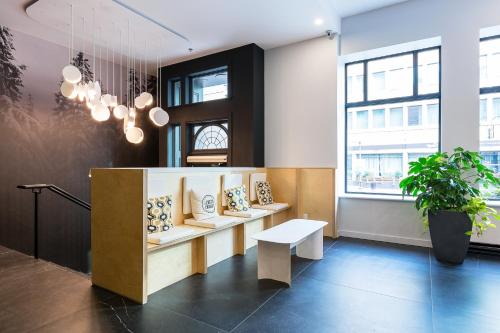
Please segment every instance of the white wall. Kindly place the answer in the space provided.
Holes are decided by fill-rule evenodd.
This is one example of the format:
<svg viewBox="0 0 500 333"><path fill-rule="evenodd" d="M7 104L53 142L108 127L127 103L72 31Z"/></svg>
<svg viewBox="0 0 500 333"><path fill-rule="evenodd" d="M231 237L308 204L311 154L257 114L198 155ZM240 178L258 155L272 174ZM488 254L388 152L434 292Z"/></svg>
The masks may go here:
<svg viewBox="0 0 500 333"><path fill-rule="evenodd" d="M337 67L336 57L337 51L337 41L322 37L265 51L265 166L270 167L333 167L337 166L336 127L336 113L337 101L336 97Z"/></svg>
<svg viewBox="0 0 500 333"><path fill-rule="evenodd" d="M479 150L479 47L480 29L500 24L500 0L411 0L404 3L344 19L342 21L341 54L345 55L428 38L441 37L442 49L442 107L441 111L442 127L442 150L449 151L457 146L475 150ZM428 241L428 233L423 233L418 216L408 202L344 198L339 201L338 223L341 234L377 239L383 238L404 243L427 245ZM479 241L500 243L500 229L490 231L488 235ZM338 129L338 135L342 136L342 131ZM341 107L338 112L344 112Z"/></svg>

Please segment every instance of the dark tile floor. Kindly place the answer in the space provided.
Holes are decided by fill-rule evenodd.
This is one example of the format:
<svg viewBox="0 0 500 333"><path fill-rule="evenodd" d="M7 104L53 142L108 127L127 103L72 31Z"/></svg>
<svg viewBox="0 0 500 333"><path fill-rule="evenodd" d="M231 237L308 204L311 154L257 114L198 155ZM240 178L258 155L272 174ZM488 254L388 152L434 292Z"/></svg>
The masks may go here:
<svg viewBox="0 0 500 333"><path fill-rule="evenodd" d="M208 275L196 275L181 281L150 296L148 304L141 306L98 288L92 288L88 277L42 261L36 261L22 254L0 247L0 332L209 332L420 332L475 332L500 332L500 258L470 255L462 266L449 266L437 262L429 249L342 238L336 241L325 239L325 256L322 261L314 262L293 256L293 287L288 288L277 282L256 279L256 248L251 249L246 256L236 256L211 267Z"/></svg>

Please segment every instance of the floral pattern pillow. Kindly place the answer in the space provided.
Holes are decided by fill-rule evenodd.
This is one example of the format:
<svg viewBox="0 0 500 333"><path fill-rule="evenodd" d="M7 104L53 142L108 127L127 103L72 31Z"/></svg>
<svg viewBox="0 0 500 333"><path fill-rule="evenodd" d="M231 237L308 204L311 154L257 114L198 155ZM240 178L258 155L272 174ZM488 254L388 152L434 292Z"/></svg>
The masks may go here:
<svg viewBox="0 0 500 333"><path fill-rule="evenodd" d="M148 233L152 233L166 231L174 227L172 220L172 197L169 195L163 196L154 198L150 198L147 203L147 216L148 222L147 229Z"/></svg>
<svg viewBox="0 0 500 333"><path fill-rule="evenodd" d="M247 191L245 185L241 185L233 188L228 189L224 191L228 207L229 210L235 212L247 211L250 207L249 203L247 199Z"/></svg>
<svg viewBox="0 0 500 333"><path fill-rule="evenodd" d="M266 205L273 204L273 198L270 183L266 181L257 181L255 184L256 188L256 192L259 204L260 205Z"/></svg>

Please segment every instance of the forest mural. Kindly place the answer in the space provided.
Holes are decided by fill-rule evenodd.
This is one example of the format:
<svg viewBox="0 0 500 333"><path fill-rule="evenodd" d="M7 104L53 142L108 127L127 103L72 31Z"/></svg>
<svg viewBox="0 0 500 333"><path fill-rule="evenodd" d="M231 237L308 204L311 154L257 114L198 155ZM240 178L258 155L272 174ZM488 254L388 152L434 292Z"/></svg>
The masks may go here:
<svg viewBox="0 0 500 333"><path fill-rule="evenodd" d="M33 194L15 188L20 184L52 183L89 202L90 183L89 172L92 167L145 167L158 166L158 131L147 120L147 110L138 112L137 123L144 131L145 137L141 144L135 145L126 141L123 131L123 122L112 118L102 124L91 118L89 109L83 104L63 97L59 90L62 81L61 70L68 62L67 49L12 30L0 25L0 183L0 244L27 253L32 253L33 239ZM41 258L84 272L89 272L90 252L90 212L45 190L40 197L39 206L39 251ZM125 88L124 80L136 81L135 91L147 89L154 95L155 79L149 76L147 83L140 82L135 71L115 66L116 90L109 84L112 80L104 81L106 88L118 91L120 77ZM84 80L91 80L95 75L88 55L80 51L75 51L71 62L84 73ZM101 67L97 79L103 74ZM126 91L122 91L122 97L126 98ZM106 63L107 68L115 65Z"/></svg>

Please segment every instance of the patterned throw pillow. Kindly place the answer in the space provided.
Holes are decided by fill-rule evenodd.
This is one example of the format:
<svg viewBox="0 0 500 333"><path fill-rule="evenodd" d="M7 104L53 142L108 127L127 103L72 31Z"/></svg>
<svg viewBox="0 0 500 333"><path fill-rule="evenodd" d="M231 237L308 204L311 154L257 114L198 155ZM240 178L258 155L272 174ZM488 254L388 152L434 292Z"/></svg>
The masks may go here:
<svg viewBox="0 0 500 333"><path fill-rule="evenodd" d="M255 184L257 197L260 205L266 205L273 204L273 198L270 183L266 181L257 181Z"/></svg>
<svg viewBox="0 0 500 333"><path fill-rule="evenodd" d="M232 188L224 190L228 207L229 210L235 212L247 211L250 207L248 200L247 201L246 186L243 185Z"/></svg>
<svg viewBox="0 0 500 333"><path fill-rule="evenodd" d="M147 212L148 224L147 229L148 233L152 233L157 232L166 231L173 228L172 217L172 197L169 195L153 198L148 199L147 206Z"/></svg>

